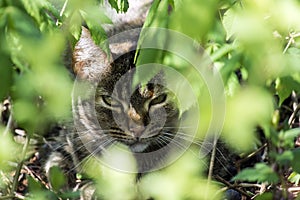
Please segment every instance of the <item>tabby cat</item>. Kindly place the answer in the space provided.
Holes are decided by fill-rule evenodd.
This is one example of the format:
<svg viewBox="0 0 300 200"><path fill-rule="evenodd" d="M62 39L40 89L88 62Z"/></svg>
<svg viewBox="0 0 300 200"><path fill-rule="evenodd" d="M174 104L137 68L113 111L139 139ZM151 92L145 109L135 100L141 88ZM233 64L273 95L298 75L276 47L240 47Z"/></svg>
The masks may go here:
<svg viewBox="0 0 300 200"><path fill-rule="evenodd" d="M118 14L110 8L108 14L112 17L113 25L103 25L109 37L110 54L106 54L100 47L95 44L88 29L83 26L80 39L76 45L73 54L73 69L77 79L74 87L73 102L73 113L74 121L61 127L55 140L48 140L46 151L52 152L45 164L45 170L48 174L52 166L60 166L68 177L68 188L75 187L76 173L81 170L82 161L92 156L99 157L110 147L117 143L125 145L131 150L137 162L138 174L142 174L160 166L168 156L170 150L169 145L174 138L181 120L178 107L174 99L174 94L164 86L164 72L159 72L146 84L133 87L133 81L135 72L134 57L140 30L151 2L152 1L129 1L129 11L124 14ZM91 195L82 195L82 199L90 199Z"/></svg>

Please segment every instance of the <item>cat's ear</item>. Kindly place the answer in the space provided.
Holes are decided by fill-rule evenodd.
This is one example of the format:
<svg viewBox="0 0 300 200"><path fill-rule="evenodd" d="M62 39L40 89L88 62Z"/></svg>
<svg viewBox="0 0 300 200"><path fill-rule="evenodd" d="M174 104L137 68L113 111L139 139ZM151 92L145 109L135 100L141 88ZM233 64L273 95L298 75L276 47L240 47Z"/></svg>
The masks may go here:
<svg viewBox="0 0 300 200"><path fill-rule="evenodd" d="M110 71L111 67L110 65L112 57L111 55L107 55L104 50L103 50L98 46L94 42L88 29L84 27L82 27L81 37L75 46L73 54L73 70L76 76L81 79L92 80L90 81L96 80L101 76L106 74Z"/></svg>

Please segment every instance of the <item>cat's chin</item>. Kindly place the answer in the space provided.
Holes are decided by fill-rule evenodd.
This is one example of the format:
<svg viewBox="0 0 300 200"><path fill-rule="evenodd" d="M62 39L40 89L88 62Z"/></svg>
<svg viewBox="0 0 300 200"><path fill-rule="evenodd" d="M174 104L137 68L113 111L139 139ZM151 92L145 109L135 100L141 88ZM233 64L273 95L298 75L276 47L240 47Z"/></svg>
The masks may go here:
<svg viewBox="0 0 300 200"><path fill-rule="evenodd" d="M132 152L135 153L141 153L145 151L149 145L150 144L137 142L135 143L134 143L129 146Z"/></svg>

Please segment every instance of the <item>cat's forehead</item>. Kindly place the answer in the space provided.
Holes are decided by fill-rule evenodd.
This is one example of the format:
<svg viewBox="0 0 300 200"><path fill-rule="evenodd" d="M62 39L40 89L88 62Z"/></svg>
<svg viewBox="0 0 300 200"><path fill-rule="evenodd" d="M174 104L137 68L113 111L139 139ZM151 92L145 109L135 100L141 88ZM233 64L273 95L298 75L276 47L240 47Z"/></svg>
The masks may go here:
<svg viewBox="0 0 300 200"><path fill-rule="evenodd" d="M162 93L166 92L166 88L163 85L155 83L148 83L148 84L141 86L143 85L139 85L137 89L138 92L140 96L142 96L144 98L151 98L157 96Z"/></svg>
<svg viewBox="0 0 300 200"><path fill-rule="evenodd" d="M138 87L138 91L141 96L145 98L149 98L153 97L154 93L154 88L152 87L150 87L147 85L143 87L141 86Z"/></svg>
<svg viewBox="0 0 300 200"><path fill-rule="evenodd" d="M121 84L114 84L114 82L108 81L104 81L106 82L101 82L101 84L99 84L97 89L98 93L106 95L111 95L120 98L124 98L128 99L133 98L139 98L150 99L164 92L165 92L165 88L162 85L158 84L149 83L144 85L138 85L138 86L134 88L132 87L132 83L128 82Z"/></svg>

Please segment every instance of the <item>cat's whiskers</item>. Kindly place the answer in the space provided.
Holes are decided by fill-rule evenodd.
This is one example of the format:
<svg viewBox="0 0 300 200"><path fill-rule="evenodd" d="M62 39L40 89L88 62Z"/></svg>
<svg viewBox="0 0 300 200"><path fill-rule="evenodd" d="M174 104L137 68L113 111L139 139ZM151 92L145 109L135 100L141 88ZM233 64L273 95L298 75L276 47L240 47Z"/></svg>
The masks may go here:
<svg viewBox="0 0 300 200"><path fill-rule="evenodd" d="M158 145L162 145L160 146L163 147L169 143L164 139L162 135L159 136L159 138L158 136L156 141L160 144Z"/></svg>
<svg viewBox="0 0 300 200"><path fill-rule="evenodd" d="M201 139L185 134L186 133L177 132L178 136L176 136L187 141L191 142L196 145L202 148L206 148L204 149L207 150L209 149L205 147L204 143L206 144L213 145L213 143L207 141L205 142L199 140ZM225 161L226 159L226 158L222 152L219 148L216 148L216 149L220 155ZM191 138L188 138L189 137Z"/></svg>
<svg viewBox="0 0 300 200"><path fill-rule="evenodd" d="M195 145L201 148L204 148L206 150L210 150L202 144L204 144L204 142L202 141L200 141L200 139L194 137L186 134L184 133L177 132L175 137L186 141L189 142L190 142ZM221 151L217 148L217 151L221 154L224 159L226 159ZM167 135L172 135L173 137L173 134L165 132L164 134ZM211 143L206 142L206 144L209 144L214 145Z"/></svg>
<svg viewBox="0 0 300 200"><path fill-rule="evenodd" d="M91 131L93 132L92 133L103 133L104 134L109 132L113 132L116 130L110 129L96 129L94 130L90 130L82 131L77 131L78 135L81 134L87 134L92 132Z"/></svg>
<svg viewBox="0 0 300 200"><path fill-rule="evenodd" d="M171 142L178 148L182 150L189 151L196 157L199 158L199 156L194 150L190 148L186 148L186 146L185 146L178 141L176 140L172 140ZM166 137L164 138L170 139L166 134L165 134L160 137ZM207 167L208 167L205 161L203 160L201 160L202 163ZM168 133L168 135L172 135L172 133Z"/></svg>
<svg viewBox="0 0 300 200"><path fill-rule="evenodd" d="M179 129L177 128L182 129L192 129L195 127L191 126L184 126L186 127L182 126L178 127L174 126L164 126L161 128L174 128Z"/></svg>
<svg viewBox="0 0 300 200"><path fill-rule="evenodd" d="M214 158L222 165L222 166L228 174L233 174L229 171L228 171L225 165L222 161L223 158L223 160L227 160L227 159L219 148L216 148L217 152L220 154L221 158L219 156ZM186 134L182 133L180 133L181 137L176 136L180 139L182 139L197 145L198 146L205 149L206 150L210 150L204 146L203 143L205 142L199 142L186 140L189 139L181 136L187 136ZM174 144L181 148L182 146L183 145L179 142L173 139L172 142L174 142ZM192 152L195 156L199 158L200 152L198 154L195 152L190 148L187 149L187 150ZM173 136L173 133L164 132L163 135L166 136ZM203 161L203 162L207 168L207 164ZM211 145L213 144L211 143L210 143ZM177 133L178 135L178 132Z"/></svg>
<svg viewBox="0 0 300 200"><path fill-rule="evenodd" d="M89 154L85 160L78 164L82 164L80 163L84 162L84 164L81 168L81 170L84 170L89 161L92 157L97 157L96 154L97 156L100 152L104 152L102 153L104 154L108 152L106 148L106 146L108 146L113 145L116 141L116 140L112 138L110 139L105 141L97 147L94 151Z"/></svg>
<svg viewBox="0 0 300 200"><path fill-rule="evenodd" d="M108 140L102 141L102 143L100 143L100 144L96 149L91 152L90 153L87 157L79 162L75 165L74 166L70 171L77 169L80 169L81 170L77 172L81 173L84 170L86 166L92 157L97 157L95 156L101 152L105 152L103 153L107 152L106 147L106 146L111 145L115 142L115 139L111 138ZM79 167L81 164L82 166L79 168Z"/></svg>
<svg viewBox="0 0 300 200"><path fill-rule="evenodd" d="M65 155L62 161L67 161L69 159L73 159L73 156L75 156L77 152L78 152L84 148L86 148L86 146L90 144L96 142L93 140L91 140L85 143L80 143L81 145L75 147L77 148L71 148L74 149L71 153L70 151L66 156ZM80 141L81 139L79 135L78 137L74 137L72 140L73 142L77 140ZM60 148L64 148L64 146L66 146L71 145L67 143L69 142L66 142L60 146ZM106 135L104 135L100 138L97 139L100 141L105 137L109 137ZM56 148L57 150L59 149L57 148ZM72 168L71 170L73 170Z"/></svg>
<svg viewBox="0 0 300 200"><path fill-rule="evenodd" d="M66 155L62 161L65 161L69 159L74 159L72 157L83 148L90 143L94 142L92 141L90 141L85 144L83 144L75 148L74 151L68 153L70 154Z"/></svg>

